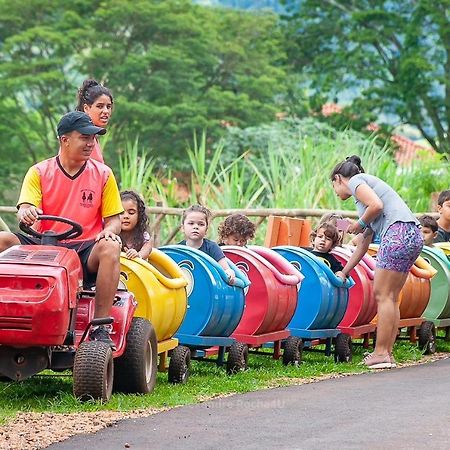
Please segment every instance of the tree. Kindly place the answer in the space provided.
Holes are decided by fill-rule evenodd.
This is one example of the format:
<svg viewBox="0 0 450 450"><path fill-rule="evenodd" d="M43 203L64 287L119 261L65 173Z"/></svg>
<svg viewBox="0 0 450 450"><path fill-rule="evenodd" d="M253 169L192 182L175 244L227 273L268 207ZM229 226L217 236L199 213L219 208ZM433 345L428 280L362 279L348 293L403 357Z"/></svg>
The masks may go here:
<svg viewBox="0 0 450 450"><path fill-rule="evenodd" d="M332 99L348 88L355 97L351 109L359 115L370 114L380 117L393 117L400 122L410 124L418 128L436 151L450 154L450 22L449 18L450 0L389 1L375 0L348 1L344 0L304 0L298 9L285 17L288 24L287 41L289 58L297 71L309 75L315 97Z"/></svg>
<svg viewBox="0 0 450 450"><path fill-rule="evenodd" d="M279 100L284 94L284 55L276 15L269 12L242 13L233 10L202 7L187 0L145 1L110 0L98 8L92 18L92 47L84 61L85 69L112 89L117 99L113 121L116 125L116 132L110 142L115 147L121 146L128 136L139 135L140 143L157 155L170 160L170 164L185 157L185 149L195 130L207 129L209 138L215 138L223 132L223 126L230 123L241 126L248 126L272 120L279 109Z"/></svg>
<svg viewBox="0 0 450 450"><path fill-rule="evenodd" d="M56 152L55 127L60 115L74 108L76 90L85 77L94 77L111 89L115 98L115 109L107 142L107 162L114 164L114 156L129 140L134 142L135 138L149 151L178 167L185 157L185 150L196 130L207 129L209 138L214 139L223 133L226 125L250 126L273 120L285 100L285 55L278 18L273 12L245 12L224 8L217 9L193 4L190 0L105 0L31 0L27 2L12 2L0 0L0 111L5 125L0 131L0 138L11 153L12 146L6 130L12 130L20 145L15 145L21 159L29 164Z"/></svg>

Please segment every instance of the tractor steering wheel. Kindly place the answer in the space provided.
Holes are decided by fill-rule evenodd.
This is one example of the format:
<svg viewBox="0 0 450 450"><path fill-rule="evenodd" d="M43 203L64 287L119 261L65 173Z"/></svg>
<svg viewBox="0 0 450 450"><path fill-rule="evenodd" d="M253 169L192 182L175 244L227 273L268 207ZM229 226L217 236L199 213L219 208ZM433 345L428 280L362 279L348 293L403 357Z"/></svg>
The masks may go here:
<svg viewBox="0 0 450 450"><path fill-rule="evenodd" d="M76 222L66 218L50 215L39 215L38 220L49 220L57 222L65 223L71 226L68 230L60 233L56 233L50 230L42 233L35 230L21 221L19 225L20 230L27 234L37 238L41 240L45 237L50 237L58 241L66 239L73 239L80 236L83 231L81 225Z"/></svg>

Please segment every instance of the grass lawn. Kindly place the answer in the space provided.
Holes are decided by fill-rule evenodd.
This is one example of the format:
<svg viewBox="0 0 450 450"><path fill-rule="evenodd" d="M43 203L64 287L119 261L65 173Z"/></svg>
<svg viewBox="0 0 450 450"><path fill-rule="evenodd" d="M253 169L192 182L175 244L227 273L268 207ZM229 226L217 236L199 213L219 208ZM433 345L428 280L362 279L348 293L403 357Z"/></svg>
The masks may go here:
<svg viewBox="0 0 450 450"><path fill-rule="evenodd" d="M334 363L334 359L318 352L304 351L302 364L298 366L283 366L282 362L262 355L249 355L249 370L232 376L227 376L224 368L219 368L215 364L193 361L191 375L186 385L172 385L167 382L167 373L159 373L155 390L149 395L132 395L114 394L110 403L91 402L81 403L72 396L72 380L70 372L58 375L51 372L17 383L0 382L0 424L4 423L18 412L44 412L63 413L104 410L126 411L156 407L168 407L195 403L218 395L247 392L265 388L298 383L299 379L306 380L329 374L360 373L369 370L359 364L365 350L359 346L354 346L353 363ZM394 354L398 363L420 360L422 356L417 347L406 341L400 341L395 345ZM438 352L450 352L450 343L438 340Z"/></svg>

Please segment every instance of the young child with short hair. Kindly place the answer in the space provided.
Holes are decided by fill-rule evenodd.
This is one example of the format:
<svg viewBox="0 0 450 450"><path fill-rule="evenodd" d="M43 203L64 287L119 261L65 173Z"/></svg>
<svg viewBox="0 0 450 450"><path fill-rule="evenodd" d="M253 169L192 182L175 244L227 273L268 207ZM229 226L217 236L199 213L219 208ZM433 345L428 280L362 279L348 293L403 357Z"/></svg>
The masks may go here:
<svg viewBox="0 0 450 450"><path fill-rule="evenodd" d="M219 233L218 242L219 246L224 245L229 245L246 246L249 239L254 239L256 227L254 223L252 222L244 215L237 213L229 216L219 225L218 232Z"/></svg>
<svg viewBox="0 0 450 450"><path fill-rule="evenodd" d="M152 240L148 232L148 226L149 220L146 211L145 204L140 195L133 191L122 191L120 194L124 211L120 216L121 220L121 230L120 237L122 241L122 249L128 259L132 259L139 257L143 259L147 259L152 250L153 245Z"/></svg>
<svg viewBox="0 0 450 450"><path fill-rule="evenodd" d="M450 242L450 190L445 190L439 193L437 210L440 216L437 221L438 227L437 235L433 242Z"/></svg>
<svg viewBox="0 0 450 450"><path fill-rule="evenodd" d="M343 266L334 255L329 252L340 242L340 237L339 232L333 224L329 222L326 222L319 225L311 234L311 240L313 247L309 251L322 260L328 265L335 275L345 280L346 276L342 272Z"/></svg>
<svg viewBox="0 0 450 450"><path fill-rule="evenodd" d="M424 245L432 246L435 238L437 237L438 231L438 224L435 218L429 215L422 215L419 219L421 226L421 230L424 240Z"/></svg>
<svg viewBox="0 0 450 450"><path fill-rule="evenodd" d="M217 243L206 238L205 238L209 225L211 217L211 211L207 208L201 205L195 204L184 210L182 217L182 231L186 238L178 244L194 248L204 252L214 259L223 268L229 279L229 282L232 284L235 278L235 274L228 264L228 263L222 250Z"/></svg>
<svg viewBox="0 0 450 450"><path fill-rule="evenodd" d="M342 245L344 237L345 231L343 230L338 229L337 226L338 221L343 221L344 219L342 215L334 213L326 213L319 219L319 223L318 226L320 226L327 223L330 223L336 227L339 234L339 240L336 245Z"/></svg>

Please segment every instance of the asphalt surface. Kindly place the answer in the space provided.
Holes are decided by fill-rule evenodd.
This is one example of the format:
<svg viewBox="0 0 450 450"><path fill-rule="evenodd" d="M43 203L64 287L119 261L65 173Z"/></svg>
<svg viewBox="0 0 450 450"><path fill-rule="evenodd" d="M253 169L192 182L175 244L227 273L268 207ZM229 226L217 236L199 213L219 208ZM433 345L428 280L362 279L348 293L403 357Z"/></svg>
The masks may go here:
<svg viewBox="0 0 450 450"><path fill-rule="evenodd" d="M49 447L53 450L90 448L95 449L199 449L369 449L450 449L450 358L427 364L333 379L310 384L259 391L210 401L200 404L178 408L148 417L121 421L118 425L90 435L80 435Z"/></svg>

